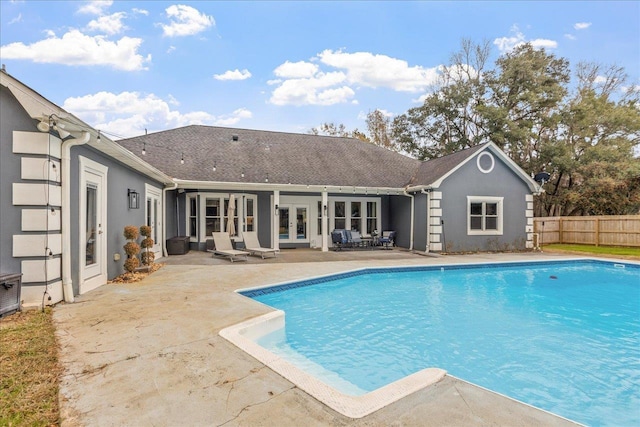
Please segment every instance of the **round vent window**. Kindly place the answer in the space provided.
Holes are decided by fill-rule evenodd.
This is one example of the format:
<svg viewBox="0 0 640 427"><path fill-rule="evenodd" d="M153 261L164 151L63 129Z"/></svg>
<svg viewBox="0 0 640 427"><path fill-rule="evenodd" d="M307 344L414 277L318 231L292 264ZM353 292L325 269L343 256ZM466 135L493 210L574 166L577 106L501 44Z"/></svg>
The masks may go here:
<svg viewBox="0 0 640 427"><path fill-rule="evenodd" d="M483 173L490 173L493 169L495 165L495 160L492 154L488 152L484 152L477 156L477 166L479 170Z"/></svg>

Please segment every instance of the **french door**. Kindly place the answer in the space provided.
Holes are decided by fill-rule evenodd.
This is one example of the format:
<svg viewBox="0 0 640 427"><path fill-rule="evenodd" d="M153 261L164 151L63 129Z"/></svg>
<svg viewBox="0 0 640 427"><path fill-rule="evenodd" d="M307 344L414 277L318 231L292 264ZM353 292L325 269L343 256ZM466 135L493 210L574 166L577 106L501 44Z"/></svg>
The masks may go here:
<svg viewBox="0 0 640 427"><path fill-rule="evenodd" d="M282 205L278 207L279 235L279 241L285 243L294 243L309 242L308 211L308 206L304 205Z"/></svg>
<svg viewBox="0 0 640 427"><path fill-rule="evenodd" d="M107 232L107 176L108 168L98 163L80 156L80 186L79 203L80 213L79 272L80 281L79 286L79 293L81 294L107 283L107 244L106 240Z"/></svg>

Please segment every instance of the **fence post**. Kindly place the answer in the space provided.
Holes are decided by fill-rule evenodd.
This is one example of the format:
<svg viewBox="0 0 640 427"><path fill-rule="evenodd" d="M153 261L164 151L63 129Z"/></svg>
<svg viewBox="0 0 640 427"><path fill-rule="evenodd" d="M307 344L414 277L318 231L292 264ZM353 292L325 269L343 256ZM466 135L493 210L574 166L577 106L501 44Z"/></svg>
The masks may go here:
<svg viewBox="0 0 640 427"><path fill-rule="evenodd" d="M559 243L561 244L565 243L563 241L563 221L562 217L560 217L558 223L558 229Z"/></svg>
<svg viewBox="0 0 640 427"><path fill-rule="evenodd" d="M600 219L601 218L597 217L595 219L595 245L596 247L599 246L600 236Z"/></svg>

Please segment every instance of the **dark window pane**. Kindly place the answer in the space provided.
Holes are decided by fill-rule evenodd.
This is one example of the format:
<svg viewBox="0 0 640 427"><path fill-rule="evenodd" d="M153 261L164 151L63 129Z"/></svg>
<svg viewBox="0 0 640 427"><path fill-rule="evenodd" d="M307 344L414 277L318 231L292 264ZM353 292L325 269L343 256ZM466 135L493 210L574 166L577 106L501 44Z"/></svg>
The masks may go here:
<svg viewBox="0 0 640 427"><path fill-rule="evenodd" d="M486 206L486 215L497 215L497 204L495 203L487 203Z"/></svg>
<svg viewBox="0 0 640 427"><path fill-rule="evenodd" d="M351 219L351 230L360 232L360 228L361 220L359 219Z"/></svg>
<svg viewBox="0 0 640 427"><path fill-rule="evenodd" d="M196 237L196 230L197 232L196 225L196 218L190 218L190 236L192 237Z"/></svg>
<svg viewBox="0 0 640 427"><path fill-rule="evenodd" d="M377 209L376 202L367 202L367 216L370 217L375 217L377 214Z"/></svg>
<svg viewBox="0 0 640 427"><path fill-rule="evenodd" d="M471 203L470 207L470 211L471 215L482 215L482 203Z"/></svg>
<svg viewBox="0 0 640 427"><path fill-rule="evenodd" d="M367 219L367 234L372 234L374 230L377 230L377 219L373 218L371 219Z"/></svg>
<svg viewBox="0 0 640 427"><path fill-rule="evenodd" d="M491 230L497 230L497 217L487 217L486 220L486 228L484 229Z"/></svg>
<svg viewBox="0 0 640 427"><path fill-rule="evenodd" d="M345 229L345 219L336 219L335 222L335 228L338 229Z"/></svg>
<svg viewBox="0 0 640 427"><path fill-rule="evenodd" d="M361 202L351 202L351 216L354 217L361 217Z"/></svg>
<svg viewBox="0 0 640 427"><path fill-rule="evenodd" d="M482 230L482 217L471 217L470 220L470 228L473 230Z"/></svg>
<svg viewBox="0 0 640 427"><path fill-rule="evenodd" d="M345 206L345 202L335 202L335 217L340 217L342 218L346 216L345 214L346 212Z"/></svg>

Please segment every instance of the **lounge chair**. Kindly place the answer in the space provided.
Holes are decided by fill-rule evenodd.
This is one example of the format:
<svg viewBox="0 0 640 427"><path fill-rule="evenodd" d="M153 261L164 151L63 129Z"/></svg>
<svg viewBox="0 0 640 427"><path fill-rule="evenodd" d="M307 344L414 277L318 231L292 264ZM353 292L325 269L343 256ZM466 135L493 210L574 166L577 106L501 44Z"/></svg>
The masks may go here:
<svg viewBox="0 0 640 427"><path fill-rule="evenodd" d="M382 237L379 238L378 241L379 244L384 245L384 249L393 249L388 245L395 246L395 241L396 231L383 231Z"/></svg>
<svg viewBox="0 0 640 427"><path fill-rule="evenodd" d="M265 258L265 254L270 254L271 252L275 258L277 255L277 251L272 248L265 248L261 247L257 234L257 232L244 232L243 235L245 247L245 250L253 255L260 254L263 260Z"/></svg>
<svg viewBox="0 0 640 427"><path fill-rule="evenodd" d="M367 247L367 241L362 239L362 237L359 231L351 231L351 246L353 247L362 248Z"/></svg>
<svg viewBox="0 0 640 427"><path fill-rule="evenodd" d="M230 237L226 232L213 232L212 234L214 242L215 250L208 250L208 252L212 252L214 255L216 254L229 257L230 261L233 262L240 257L244 257L245 262L248 258L249 252L242 251L233 249Z"/></svg>

